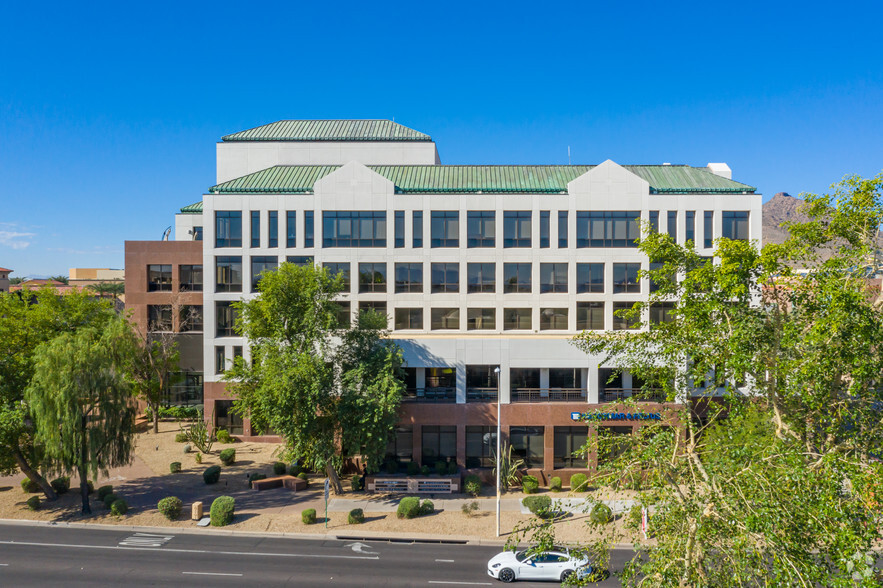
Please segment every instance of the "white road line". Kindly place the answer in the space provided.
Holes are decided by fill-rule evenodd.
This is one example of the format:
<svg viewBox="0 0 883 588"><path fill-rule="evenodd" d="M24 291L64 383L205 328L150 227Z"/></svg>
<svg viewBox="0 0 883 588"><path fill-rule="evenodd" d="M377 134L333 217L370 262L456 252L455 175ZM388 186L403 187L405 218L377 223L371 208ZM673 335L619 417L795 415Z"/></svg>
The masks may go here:
<svg viewBox="0 0 883 588"><path fill-rule="evenodd" d="M0 564L0 567L6 567L10 564L8 564L2 563L4 564Z"/></svg>
<svg viewBox="0 0 883 588"><path fill-rule="evenodd" d="M463 585L494 585L489 582L469 582L447 581L429 581L428 584Z"/></svg>
<svg viewBox="0 0 883 588"><path fill-rule="evenodd" d="M105 546L49 543L13 541L0 541L0 545L36 546L41 547L68 548L115 550L138 551L149 551L200 554L210 554L244 556L303 558L371 560L380 560L379 556L336 555L314 554L280 553L241 552L227 551L195 550L184 549L118 546Z"/></svg>
<svg viewBox="0 0 883 588"><path fill-rule="evenodd" d="M449 559L435 559L436 562L453 563L455 562L455 560Z"/></svg>
<svg viewBox="0 0 883 588"><path fill-rule="evenodd" d="M240 577L244 574L238 573L224 573L202 572L186 572L186 571L181 574L190 575L195 575L218 576L231 576Z"/></svg>

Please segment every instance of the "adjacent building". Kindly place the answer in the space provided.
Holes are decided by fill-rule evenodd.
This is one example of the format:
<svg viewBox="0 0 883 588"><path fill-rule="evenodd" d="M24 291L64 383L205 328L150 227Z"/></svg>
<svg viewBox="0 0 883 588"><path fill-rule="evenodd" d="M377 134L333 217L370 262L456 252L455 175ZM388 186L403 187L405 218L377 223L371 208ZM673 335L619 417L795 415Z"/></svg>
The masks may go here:
<svg viewBox="0 0 883 588"><path fill-rule="evenodd" d="M9 275L13 270L1 267L0 268L0 292L8 292L10 288L10 282Z"/></svg>
<svg viewBox="0 0 883 588"><path fill-rule="evenodd" d="M642 386L627 370L609 384L610 368L576 348L570 340L582 330L619 330L633 327L613 313L649 296L651 285L638 277L649 261L636 247L640 219L711 256L714 238L761 239L761 197L752 186L734 180L727 165L621 165L609 160L597 165L442 165L432 137L391 121L293 121L281 121L226 136L217 146L217 182L195 203L184 207L176 217L174 242L129 242L126 246L126 296L145 325L162 315L162 324L178 333L182 322L170 308L173 296L187 296L187 306L203 305L200 339L205 412L233 433L249 439L265 437L230 412L231 400L220 377L236 355L249 356L247 341L234 333L234 301L256 295L260 275L283 262L314 263L345 276L346 289L340 298L342 321L354 320L363 308L387 313L393 337L405 352L407 393L388 458L432 465L437 460L453 460L465 468L490 467L495 440L496 402L501 402L503 434L535 473L567 477L586 463L571 455L585 440L587 426L573 421L573 414L610 406ZM643 421L614 418L598 423L625 434ZM649 320L668 320L666 305L653 308ZM647 402L644 414L664 414L666 406ZM200 291L193 285L198 270Z"/></svg>

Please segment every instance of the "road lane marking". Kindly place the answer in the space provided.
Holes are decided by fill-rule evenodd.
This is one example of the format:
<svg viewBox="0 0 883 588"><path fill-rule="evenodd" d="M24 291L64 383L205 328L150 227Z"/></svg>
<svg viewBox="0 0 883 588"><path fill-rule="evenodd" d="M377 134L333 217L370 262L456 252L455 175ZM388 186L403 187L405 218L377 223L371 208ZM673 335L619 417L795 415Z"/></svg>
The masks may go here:
<svg viewBox="0 0 883 588"><path fill-rule="evenodd" d="M435 559L436 562L453 563L455 562L455 560L449 559Z"/></svg>
<svg viewBox="0 0 883 588"><path fill-rule="evenodd" d="M157 535L141 533L136 533L135 535L128 537L118 544L122 546L147 547L160 547L164 545L174 538L174 536Z"/></svg>
<svg viewBox="0 0 883 588"><path fill-rule="evenodd" d="M218 576L233 576L240 577L244 574L238 573L225 573L203 572L188 572L186 571L181 574L190 575L195 575Z"/></svg>
<svg viewBox="0 0 883 588"><path fill-rule="evenodd" d="M8 564L2 563L4 564L0 564L0 567L6 567L10 564Z"/></svg>
<svg viewBox="0 0 883 588"><path fill-rule="evenodd" d="M446 584L455 585L494 585L489 582L470 582L448 581L429 581L428 584L443 584L448 585Z"/></svg>
<svg viewBox="0 0 883 588"><path fill-rule="evenodd" d="M370 560L380 560L379 556L339 555L311 554L246 552L199 550L185 549L142 547L87 545L8 541L0 541L0 545L9 545L66 548L115 550L154 551L168 553L211 554L241 556L254 556L300 558L341 559Z"/></svg>

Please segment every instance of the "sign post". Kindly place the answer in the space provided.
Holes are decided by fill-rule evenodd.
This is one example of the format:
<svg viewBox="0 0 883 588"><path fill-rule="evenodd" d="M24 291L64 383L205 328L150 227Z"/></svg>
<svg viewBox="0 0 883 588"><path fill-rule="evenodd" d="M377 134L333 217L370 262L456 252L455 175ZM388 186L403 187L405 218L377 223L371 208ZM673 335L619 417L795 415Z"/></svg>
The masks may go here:
<svg viewBox="0 0 883 588"><path fill-rule="evenodd" d="M325 510L325 517L324 515L325 523L325 527L327 530L328 522L328 502L330 491L330 483L327 477L324 482L324 488Z"/></svg>

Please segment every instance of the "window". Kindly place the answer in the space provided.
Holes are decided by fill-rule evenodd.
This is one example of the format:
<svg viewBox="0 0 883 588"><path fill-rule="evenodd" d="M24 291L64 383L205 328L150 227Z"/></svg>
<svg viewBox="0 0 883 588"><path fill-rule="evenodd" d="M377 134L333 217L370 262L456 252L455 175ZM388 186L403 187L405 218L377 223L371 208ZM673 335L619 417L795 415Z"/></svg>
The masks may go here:
<svg viewBox="0 0 883 588"><path fill-rule="evenodd" d="M495 308L469 308L467 311L467 330L491 330L495 329Z"/></svg>
<svg viewBox="0 0 883 588"><path fill-rule="evenodd" d="M172 305L148 305L148 330L151 332L170 332L173 330L172 315Z"/></svg>
<svg viewBox="0 0 883 588"><path fill-rule="evenodd" d="M216 258L216 292L242 292L242 260L241 256L220 256Z"/></svg>
<svg viewBox="0 0 883 588"><path fill-rule="evenodd" d="M567 268L568 263L540 263L540 293L567 293L568 289Z"/></svg>
<svg viewBox="0 0 883 588"><path fill-rule="evenodd" d="M236 335L234 328L237 312L230 301L216 301L216 337L231 337Z"/></svg>
<svg viewBox="0 0 883 588"><path fill-rule="evenodd" d="M640 293L641 289L639 279L640 263L613 263L613 294L624 293Z"/></svg>
<svg viewBox="0 0 883 588"><path fill-rule="evenodd" d="M549 368L549 387L557 389L582 389L582 383L581 370L577 368Z"/></svg>
<svg viewBox="0 0 883 588"><path fill-rule="evenodd" d="M600 445L598 453L598 465L601 466L604 462L608 462L622 455L628 446L628 441L622 437L633 434L633 428L625 426L600 426L598 429Z"/></svg>
<svg viewBox="0 0 883 588"><path fill-rule="evenodd" d="M412 220L412 248L422 248L423 244L423 211L413 211Z"/></svg>
<svg viewBox="0 0 883 588"><path fill-rule="evenodd" d="M439 367L435 368L425 368L425 386L428 388L447 388L452 389L456 387L456 369L448 367Z"/></svg>
<svg viewBox="0 0 883 588"><path fill-rule="evenodd" d="M656 234L659 230L659 211L649 211L649 220L650 230L651 234Z"/></svg>
<svg viewBox="0 0 883 588"><path fill-rule="evenodd" d="M276 256L251 256L251 292L257 292L259 283L264 272L276 271L278 264L278 260Z"/></svg>
<svg viewBox="0 0 883 588"><path fill-rule="evenodd" d="M419 293L423 291L422 263L395 263L395 293Z"/></svg>
<svg viewBox="0 0 883 588"><path fill-rule="evenodd" d="M469 211L467 214L467 248L491 247L495 247L495 211Z"/></svg>
<svg viewBox="0 0 883 588"><path fill-rule="evenodd" d="M695 211L685 211L685 242L690 241L695 242Z"/></svg>
<svg viewBox="0 0 883 588"><path fill-rule="evenodd" d="M676 242L678 241L677 230L677 221L678 215L677 211L668 211L667 216L667 232L672 238Z"/></svg>
<svg viewBox="0 0 883 588"><path fill-rule="evenodd" d="M350 262L327 262L322 265L326 270L329 276L333 279L340 275L342 279L341 292L345 293L349 293L351 286Z"/></svg>
<svg viewBox="0 0 883 588"><path fill-rule="evenodd" d="M459 308L433 308L431 311L431 330L455 330L460 328L460 321Z"/></svg>
<svg viewBox="0 0 883 588"><path fill-rule="evenodd" d="M387 314L387 305L385 301L361 301L359 304L359 313L367 312L372 311L379 314L386 316Z"/></svg>
<svg viewBox="0 0 883 588"><path fill-rule="evenodd" d="M615 248L630 247L637 247L637 240L639 236L639 226L636 219L641 215L638 211L577 211L577 248L598 247L611 247Z"/></svg>
<svg viewBox="0 0 883 588"><path fill-rule="evenodd" d="M251 211L250 235L251 239L251 247L254 248L260 247L260 211Z"/></svg>
<svg viewBox="0 0 883 588"><path fill-rule="evenodd" d="M240 211L216 211L215 216L216 224L215 229L216 247L242 247L242 220Z"/></svg>
<svg viewBox="0 0 883 588"><path fill-rule="evenodd" d="M194 226L193 229L193 240L196 241L202 241L203 239L203 227L201 226Z"/></svg>
<svg viewBox="0 0 883 588"><path fill-rule="evenodd" d="M179 290L183 292L194 292L203 290L203 269L202 265L179 265Z"/></svg>
<svg viewBox="0 0 883 588"><path fill-rule="evenodd" d="M387 291L387 276L385 263L359 263L359 292L370 292L383 293Z"/></svg>
<svg viewBox="0 0 883 588"><path fill-rule="evenodd" d="M395 211L394 216L394 246L397 248L403 248L405 245L405 211Z"/></svg>
<svg viewBox="0 0 883 588"><path fill-rule="evenodd" d="M531 329L531 319L532 313L530 308L505 308L503 314L504 319L503 328L505 330L524 330Z"/></svg>
<svg viewBox="0 0 883 588"><path fill-rule="evenodd" d="M421 463L432 468L437 461L447 462L456 460L456 426L424 426L421 427L422 447L422 456Z"/></svg>
<svg viewBox="0 0 883 588"><path fill-rule="evenodd" d="M287 256L285 261L300 267L305 267L314 264L314 256Z"/></svg>
<svg viewBox="0 0 883 588"><path fill-rule="evenodd" d="M504 263L504 293L531 293L531 263Z"/></svg>
<svg viewBox="0 0 883 588"><path fill-rule="evenodd" d="M467 293L495 293L495 263L467 263Z"/></svg>
<svg viewBox="0 0 883 588"><path fill-rule="evenodd" d="M466 468L492 468L494 465L497 441L496 427L490 426L467 426L465 431L466 435L466 445L465 464Z"/></svg>
<svg viewBox="0 0 883 588"><path fill-rule="evenodd" d="M540 308L540 330L568 330L568 308Z"/></svg>
<svg viewBox="0 0 883 588"><path fill-rule="evenodd" d="M296 211L286 211L286 248L296 248Z"/></svg>
<svg viewBox="0 0 883 588"><path fill-rule="evenodd" d="M323 211L323 247L386 247L386 211Z"/></svg>
<svg viewBox="0 0 883 588"><path fill-rule="evenodd" d="M431 293L455 293L459 291L459 263L431 263Z"/></svg>
<svg viewBox="0 0 883 588"><path fill-rule="evenodd" d="M649 283L651 293L659 291L662 285L663 285L667 282L672 283L675 281L675 275L671 274L663 274L664 278L660 277L656 279L650 278ZM650 262L649 267L649 272L658 272L664 267L664 263L654 262Z"/></svg>
<svg viewBox="0 0 883 588"><path fill-rule="evenodd" d="M558 211L558 248L568 248L568 211Z"/></svg>
<svg viewBox="0 0 883 588"><path fill-rule="evenodd" d="M394 326L395 330L423 329L423 308L395 308L395 319Z"/></svg>
<svg viewBox="0 0 883 588"><path fill-rule="evenodd" d="M181 305L179 313L179 330L182 332L203 332L203 307L200 305Z"/></svg>
<svg viewBox="0 0 883 588"><path fill-rule="evenodd" d="M571 468L583 468L587 467L587 458L585 454L575 456L574 453L578 451L586 445L588 428L585 426L574 426L570 427L554 427L554 463L553 467L556 469Z"/></svg>
<svg viewBox="0 0 883 588"><path fill-rule="evenodd" d="M469 389L482 389L486 391L491 390L495 398L498 390L498 375L494 370L499 368L494 365L466 365L466 379L467 395Z"/></svg>
<svg viewBox="0 0 883 588"><path fill-rule="evenodd" d="M237 358L242 358L243 356L243 347L241 346L233 346L233 355L232 359L235 364Z"/></svg>
<svg viewBox="0 0 883 588"><path fill-rule="evenodd" d="M278 247L278 211L268 211L268 230L269 234L268 239L268 248L274 248Z"/></svg>
<svg viewBox="0 0 883 588"><path fill-rule="evenodd" d="M310 248L314 247L314 211L304 211L304 248Z"/></svg>
<svg viewBox="0 0 883 588"><path fill-rule="evenodd" d="M172 291L172 265L160 265L154 264L147 266L148 276L148 291Z"/></svg>
<svg viewBox="0 0 883 588"><path fill-rule="evenodd" d="M722 216L722 237L734 240L748 240L749 236L749 211L723 211Z"/></svg>
<svg viewBox="0 0 883 588"><path fill-rule="evenodd" d="M431 211L431 247L459 247L459 211Z"/></svg>
<svg viewBox="0 0 883 588"><path fill-rule="evenodd" d="M523 460L525 468L543 468L544 461L543 457L544 443L544 427L510 427L509 436L513 454Z"/></svg>
<svg viewBox="0 0 883 588"><path fill-rule="evenodd" d="M540 248L550 248L550 211L540 211Z"/></svg>
<svg viewBox="0 0 883 588"><path fill-rule="evenodd" d="M348 301L334 301L338 308L336 316L337 322L337 328L349 328L351 324L351 303Z"/></svg>
<svg viewBox="0 0 883 588"><path fill-rule="evenodd" d="M651 325L667 322L674 322L675 319L673 313L675 306L675 302L661 302L650 304L649 311L649 321Z"/></svg>
<svg viewBox="0 0 883 588"><path fill-rule="evenodd" d="M634 302L613 302L613 330L627 330L640 328L640 317L634 318L635 319L618 316L617 312L624 312L630 310L634 306Z"/></svg>
<svg viewBox="0 0 883 588"><path fill-rule="evenodd" d="M577 287L576 287L577 293L604 293L604 263L578 263L576 270Z"/></svg>
<svg viewBox="0 0 883 588"><path fill-rule="evenodd" d="M578 331L589 330L604 330L604 302L576 302L576 317L577 321L576 328Z"/></svg>
<svg viewBox="0 0 883 588"><path fill-rule="evenodd" d="M531 247L531 211L504 211L504 248L527 247Z"/></svg>
<svg viewBox="0 0 883 588"><path fill-rule="evenodd" d="M412 461L413 451L413 427L409 425L407 426L398 426L394 428L392 435L387 446L385 460L405 463Z"/></svg>
<svg viewBox="0 0 883 588"><path fill-rule="evenodd" d="M510 368L510 391L515 392L522 390L540 389L540 370L536 368Z"/></svg>
<svg viewBox="0 0 883 588"><path fill-rule="evenodd" d="M713 247L713 211L704 211L703 234L705 248L709 248Z"/></svg>
<svg viewBox="0 0 883 588"><path fill-rule="evenodd" d="M226 367L226 363L225 346L215 346L215 374L221 374L225 371Z"/></svg>
<svg viewBox="0 0 883 588"><path fill-rule="evenodd" d="M215 424L216 428L224 428L231 434L238 435L242 435L244 427L242 417L233 411L233 400L219 400L215 402Z"/></svg>

